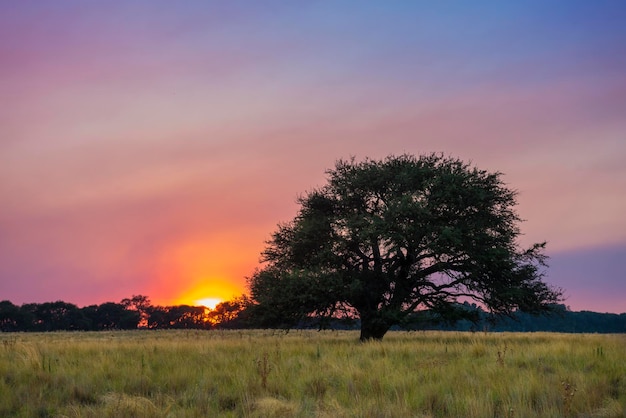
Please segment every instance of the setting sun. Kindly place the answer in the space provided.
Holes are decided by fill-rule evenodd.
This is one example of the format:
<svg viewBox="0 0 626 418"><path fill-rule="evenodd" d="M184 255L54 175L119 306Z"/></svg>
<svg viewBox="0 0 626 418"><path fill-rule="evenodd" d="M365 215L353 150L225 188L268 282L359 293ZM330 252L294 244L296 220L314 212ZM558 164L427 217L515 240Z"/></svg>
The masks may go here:
<svg viewBox="0 0 626 418"><path fill-rule="evenodd" d="M194 302L194 305L199 306L203 306L210 309L215 309L215 308L218 304L222 302L222 299L218 298L202 298L204 299L199 299Z"/></svg>
<svg viewBox="0 0 626 418"><path fill-rule="evenodd" d="M167 250L160 259L158 268L160 279L163 285L159 297L154 297L158 302L168 305L180 305L203 306L212 309L221 302L231 300L246 292L245 282L245 276L254 269L256 256L261 250L251 244L249 249L250 255L245 257L241 255L246 240L234 240L222 234L216 233L210 236L187 236L171 242ZM242 262L242 258L254 261Z"/></svg>
<svg viewBox="0 0 626 418"><path fill-rule="evenodd" d="M213 279L200 280L194 283L182 292L181 296L176 299L175 303L196 306L204 306L210 309L214 309L216 305L224 301L232 299L240 295L242 291L238 286L226 280L213 278Z"/></svg>

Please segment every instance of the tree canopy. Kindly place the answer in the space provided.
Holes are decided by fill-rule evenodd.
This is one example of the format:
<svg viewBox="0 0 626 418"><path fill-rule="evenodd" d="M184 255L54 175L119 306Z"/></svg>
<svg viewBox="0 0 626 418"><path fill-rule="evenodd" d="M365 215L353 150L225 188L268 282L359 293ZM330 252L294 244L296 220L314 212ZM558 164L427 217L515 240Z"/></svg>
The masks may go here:
<svg viewBox="0 0 626 418"><path fill-rule="evenodd" d="M390 156L383 160L339 160L333 169L327 171L328 181L326 185L306 193L297 200L301 207L293 221L278 225L262 255L265 265L248 279L255 314L264 319L265 325L291 327L304 320L314 317L322 321L343 316L358 317L361 322L361 340L382 339L391 326L403 324L419 311L426 310L445 319L461 319L465 311L455 308L464 301L476 302L494 314L509 314L517 310L532 313L544 312L561 300L562 292L549 286L543 280L546 257L543 253L545 243L534 244L529 248L520 248L518 241L521 220L515 210L516 192L505 185L500 172L490 173L457 159L436 154L417 157L410 155Z"/></svg>

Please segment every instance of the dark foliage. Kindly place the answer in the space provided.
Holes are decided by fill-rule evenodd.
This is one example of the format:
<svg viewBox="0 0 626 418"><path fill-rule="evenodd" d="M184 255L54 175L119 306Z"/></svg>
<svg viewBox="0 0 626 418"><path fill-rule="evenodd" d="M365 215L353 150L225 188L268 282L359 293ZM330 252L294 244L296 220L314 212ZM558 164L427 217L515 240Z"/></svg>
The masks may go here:
<svg viewBox="0 0 626 418"><path fill-rule="evenodd" d="M139 312L127 310L123 305L110 302L99 305L93 305L78 309L76 305L60 301L37 304L33 303L17 306L8 301L1 301L0 306L0 331L59 331L63 330L80 331L122 329L136 329L139 321Z"/></svg>
<svg viewBox="0 0 626 418"><path fill-rule="evenodd" d="M221 302L212 310L208 314L208 321L212 324L214 328L223 329L227 329L248 328L253 326L250 316L250 312L248 309L251 305L249 298L245 295L240 296L228 301Z"/></svg>
<svg viewBox="0 0 626 418"><path fill-rule="evenodd" d="M162 307L164 306L149 307L147 323L149 329L207 329L211 328L211 324L207 320L206 312L204 307L184 305Z"/></svg>
<svg viewBox="0 0 626 418"><path fill-rule="evenodd" d="M91 305L80 309L75 305L59 301L39 304L33 303L17 306L9 301L0 301L0 331L5 332L34 331L59 331L64 330L85 331L122 330L142 328L151 329L202 329L225 328L242 328L250 325L249 314L246 310L250 303L245 295L221 303L213 310L209 310L204 307L183 305L171 306L152 306L148 297L135 294L132 298L123 299L120 303L107 302L100 305Z"/></svg>
<svg viewBox="0 0 626 418"><path fill-rule="evenodd" d="M293 221L278 226L262 256L267 266L248 279L254 305L250 311L261 325L292 327L313 317L325 322L338 317L361 319L361 340L381 339L390 327L400 325L417 312L426 310L445 320L457 320L465 313L454 308L462 300L473 300L488 308L492 314L506 315L519 310L531 313L542 313L561 300L561 291L550 287L542 281L544 263L543 242L521 250L517 243L520 219L514 210L516 193L505 186L499 174L478 170L459 160L433 154L418 158L408 155L377 161L340 161L329 171L327 185L299 198L301 209Z"/></svg>
<svg viewBox="0 0 626 418"><path fill-rule="evenodd" d="M500 332L552 332L575 333L626 333L626 313L619 314L584 311L571 311L566 306L561 304L553 306L553 312L549 315L536 315L521 311L517 311L506 317L495 318L475 305L465 304L459 306L460 309L471 312L474 320L463 319L453 323L442 322L436 316L426 312L414 317L412 322L406 324L406 329L421 330L485 331Z"/></svg>
<svg viewBox="0 0 626 418"><path fill-rule="evenodd" d="M552 315L537 315L515 310L510 316L496 318L476 305L467 303L450 305L448 314L444 317L438 312L423 310L409 315L391 329L418 330L490 331L532 332L541 331L576 333L626 333L626 313L621 314L599 313L586 311L572 312L563 305L554 305ZM91 331L148 328L140 325L141 312L123 303L117 304L112 302L73 309L74 305L61 302L17 306L8 301L0 301L0 332L80 330ZM173 307L156 307L143 303L143 309L147 311L151 329L235 329L264 327L256 320L264 317L257 314L258 305L254 304L245 296L218 304L214 310L206 312L202 307L181 306ZM361 322L357 317L327 318L325 324L326 328L348 330L360 328ZM318 328L319 318L305 317L293 328L305 329ZM274 328L282 322L278 320L269 328Z"/></svg>
<svg viewBox="0 0 626 418"><path fill-rule="evenodd" d="M91 325L90 329L95 330L132 329L136 329L140 319L139 312L127 309L124 305L110 302L99 305L93 305L83 308L84 313L90 320Z"/></svg>

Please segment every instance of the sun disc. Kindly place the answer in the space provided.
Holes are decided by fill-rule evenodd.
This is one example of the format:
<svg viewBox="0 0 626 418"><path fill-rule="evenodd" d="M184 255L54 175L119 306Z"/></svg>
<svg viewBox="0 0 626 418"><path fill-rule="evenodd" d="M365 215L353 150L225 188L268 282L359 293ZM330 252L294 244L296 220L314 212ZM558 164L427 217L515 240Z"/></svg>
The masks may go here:
<svg viewBox="0 0 626 418"><path fill-rule="evenodd" d="M210 309L215 309L216 305L217 305L223 301L219 298L201 298L203 299L196 300L195 303L198 306L203 306Z"/></svg>

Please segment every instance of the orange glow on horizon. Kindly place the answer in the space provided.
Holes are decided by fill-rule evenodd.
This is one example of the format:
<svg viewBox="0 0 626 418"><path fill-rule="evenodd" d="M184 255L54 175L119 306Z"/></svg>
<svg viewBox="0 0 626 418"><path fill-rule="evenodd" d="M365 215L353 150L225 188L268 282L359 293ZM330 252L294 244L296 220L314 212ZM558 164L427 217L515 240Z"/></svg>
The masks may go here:
<svg viewBox="0 0 626 418"><path fill-rule="evenodd" d="M175 304L182 304L196 306L205 306L212 309L219 303L237 297L243 293L241 289L228 281L219 279L209 279L199 282L194 286L183 291L181 296L175 299Z"/></svg>
<svg viewBox="0 0 626 418"><path fill-rule="evenodd" d="M218 303L229 300L247 293L245 281L258 265L258 259L263 241L257 235L254 230L232 228L227 231L215 231L210 235L181 236L178 240L172 240L160 255L156 266L158 283L154 286L155 294L154 303L166 305L177 305L206 306L211 309Z"/></svg>
<svg viewBox="0 0 626 418"><path fill-rule="evenodd" d="M219 298L205 298L203 299L197 300L194 305L199 306L203 306L212 310L213 309L220 303L224 301L223 300Z"/></svg>

